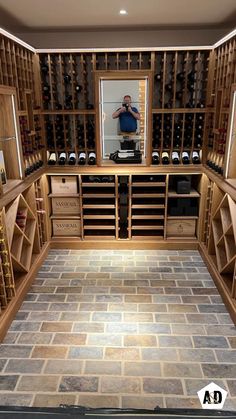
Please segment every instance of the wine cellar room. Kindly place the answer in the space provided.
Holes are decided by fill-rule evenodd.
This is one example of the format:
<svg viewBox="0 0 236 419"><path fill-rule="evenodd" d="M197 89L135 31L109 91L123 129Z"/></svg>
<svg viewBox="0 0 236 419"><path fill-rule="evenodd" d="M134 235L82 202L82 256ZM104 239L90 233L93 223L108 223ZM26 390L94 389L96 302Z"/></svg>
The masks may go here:
<svg viewBox="0 0 236 419"><path fill-rule="evenodd" d="M123 409L154 410L203 409L198 391L214 382L226 395L219 409L236 411L236 115L236 9L234 0L200 0L196 3L183 0L148 0L144 3L104 0L98 5L95 0L66 0L56 1L0 0L0 414L10 406L17 409L55 408L78 406L90 409Z"/></svg>

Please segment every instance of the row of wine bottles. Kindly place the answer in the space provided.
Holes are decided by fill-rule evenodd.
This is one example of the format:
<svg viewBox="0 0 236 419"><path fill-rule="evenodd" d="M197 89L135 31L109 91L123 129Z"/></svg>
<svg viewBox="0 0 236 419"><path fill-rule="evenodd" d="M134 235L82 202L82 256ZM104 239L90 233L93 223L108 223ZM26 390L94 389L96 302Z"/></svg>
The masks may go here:
<svg viewBox="0 0 236 419"><path fill-rule="evenodd" d="M182 161L182 164L190 164L191 162L194 164L200 164L201 162L200 154L196 151L193 151L191 156L189 152L183 151L181 154L175 151L172 152L171 155L167 152L166 151L162 152L161 157L160 156L159 152L155 151L152 154L152 164L157 165L161 163L164 165L167 165L171 163L175 165L179 165Z"/></svg>
<svg viewBox="0 0 236 419"><path fill-rule="evenodd" d="M55 164L63 165L67 165L65 164L72 165L77 165L75 164L81 165L85 165L86 163L90 165L95 165L96 163L96 153L92 152L88 153L87 158L85 152L80 152L77 157L76 153L75 152L71 152L67 154L66 152L61 152L58 157L58 159L56 153L53 153L49 154L48 159L48 164L51 165L57 165Z"/></svg>
<svg viewBox="0 0 236 419"><path fill-rule="evenodd" d="M43 166L43 159L41 153L37 153L29 157L25 160L25 176L28 176L38 169Z"/></svg>

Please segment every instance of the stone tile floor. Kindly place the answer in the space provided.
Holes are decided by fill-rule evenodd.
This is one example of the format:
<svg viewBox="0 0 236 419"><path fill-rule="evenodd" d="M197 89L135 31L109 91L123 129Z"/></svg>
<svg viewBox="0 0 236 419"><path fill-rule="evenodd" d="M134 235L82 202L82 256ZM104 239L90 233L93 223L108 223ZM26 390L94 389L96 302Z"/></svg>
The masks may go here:
<svg viewBox="0 0 236 419"><path fill-rule="evenodd" d="M236 330L208 271L197 251L163 251L51 250L0 347L0 405L57 406L61 403L91 406L153 408L157 405L164 407L200 407L196 391L213 381L229 392L223 409L236 409Z"/></svg>

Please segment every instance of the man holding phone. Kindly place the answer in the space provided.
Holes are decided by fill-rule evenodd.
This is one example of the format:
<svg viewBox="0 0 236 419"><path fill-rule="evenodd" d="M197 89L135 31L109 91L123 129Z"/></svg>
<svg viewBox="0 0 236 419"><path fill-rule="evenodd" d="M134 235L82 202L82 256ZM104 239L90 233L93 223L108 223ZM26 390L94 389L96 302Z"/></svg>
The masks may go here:
<svg viewBox="0 0 236 419"><path fill-rule="evenodd" d="M129 95L125 95L123 99L122 107L118 108L112 115L113 120L114 119L119 118L120 124L120 131L125 134L126 133L136 133L137 127L137 120L140 120L140 115L137 108L131 106L131 96Z"/></svg>

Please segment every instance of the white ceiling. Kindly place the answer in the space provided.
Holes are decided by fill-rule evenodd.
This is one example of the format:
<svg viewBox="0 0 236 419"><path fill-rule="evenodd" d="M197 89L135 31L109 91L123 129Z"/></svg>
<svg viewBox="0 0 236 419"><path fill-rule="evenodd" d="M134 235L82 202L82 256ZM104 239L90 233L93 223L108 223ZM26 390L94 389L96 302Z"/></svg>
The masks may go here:
<svg viewBox="0 0 236 419"><path fill-rule="evenodd" d="M234 27L236 12L236 0L230 0L132 0L0 0L0 25L6 29L13 29L19 31L49 30L84 29L114 27L118 28L129 27L130 29L139 27L143 29L150 27L176 27L180 26L185 27L197 26L212 27L219 27L223 25ZM129 14L125 16L119 16L119 9L126 9Z"/></svg>

